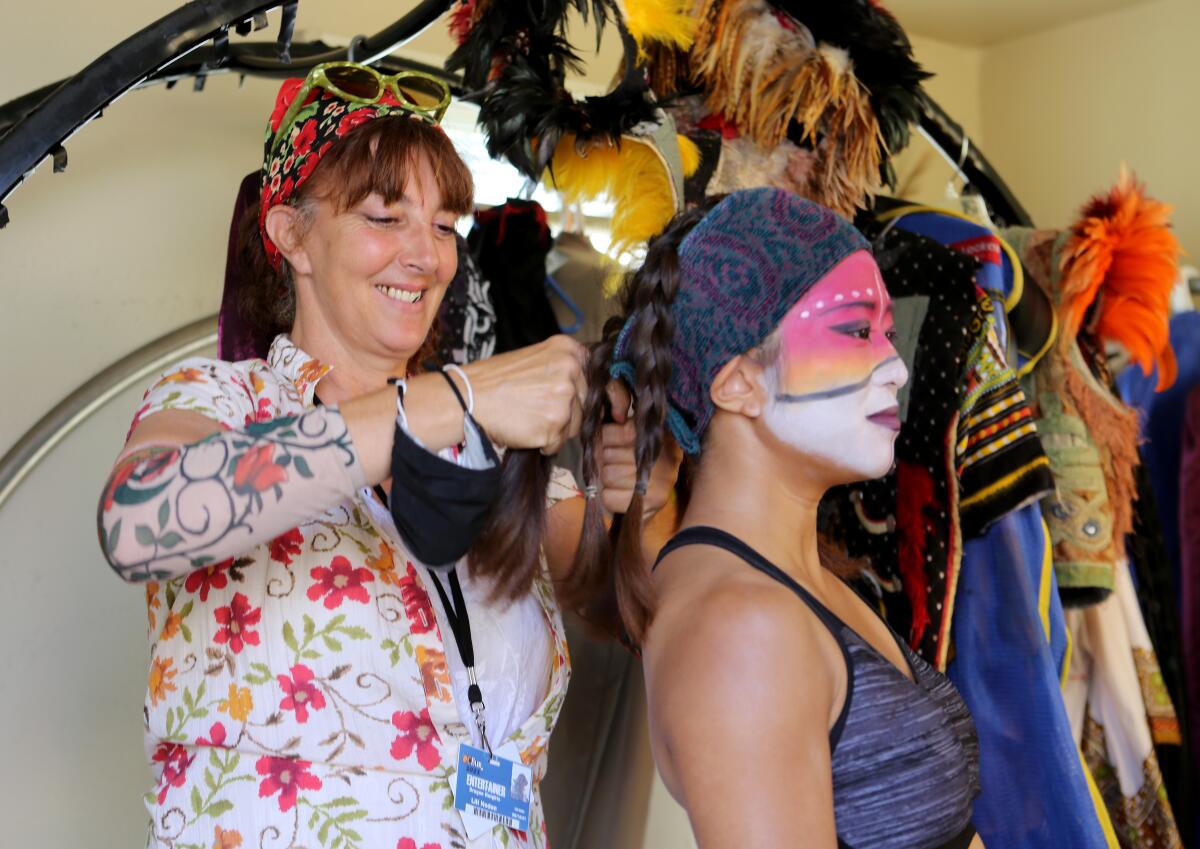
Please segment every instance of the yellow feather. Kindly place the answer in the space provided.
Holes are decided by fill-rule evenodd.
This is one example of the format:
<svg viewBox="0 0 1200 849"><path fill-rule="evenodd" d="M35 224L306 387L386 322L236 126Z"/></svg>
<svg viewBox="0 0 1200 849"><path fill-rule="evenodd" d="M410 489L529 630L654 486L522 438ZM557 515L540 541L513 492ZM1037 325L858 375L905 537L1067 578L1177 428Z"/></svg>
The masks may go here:
<svg viewBox="0 0 1200 849"><path fill-rule="evenodd" d="M684 176L689 177L695 173L700 164L701 158L701 154L697 145L690 139L684 135L677 133L677 139Z"/></svg>
<svg viewBox="0 0 1200 849"><path fill-rule="evenodd" d="M659 42L673 45L683 50L689 50L695 38L697 22L692 15L692 0L625 0L626 27L640 46L648 42Z"/></svg>
<svg viewBox="0 0 1200 849"><path fill-rule="evenodd" d="M661 231L676 213L675 198L668 172L660 157L647 143L625 136L617 146L601 143L580 150L574 136L566 135L558 144L545 179L547 185L559 191L568 203L605 196L612 200L615 208L611 224L611 253L615 255L644 243ZM699 164L699 151L692 141L677 135L685 174L694 172Z"/></svg>

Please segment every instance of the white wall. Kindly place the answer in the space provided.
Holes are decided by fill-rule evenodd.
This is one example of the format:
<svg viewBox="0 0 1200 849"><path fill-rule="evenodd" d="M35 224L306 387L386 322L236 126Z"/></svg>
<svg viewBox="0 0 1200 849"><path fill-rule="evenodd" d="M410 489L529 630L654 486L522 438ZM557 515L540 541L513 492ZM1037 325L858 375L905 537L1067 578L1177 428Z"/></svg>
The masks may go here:
<svg viewBox="0 0 1200 849"><path fill-rule="evenodd" d="M97 492L111 462L111 447L119 445L142 389L127 390L48 456L0 511L0 573L3 577L3 601L0 605L0 738L0 821L4 822L3 846L54 849L128 849L145 844L147 816L141 797L151 786L143 748L141 719L147 672L146 611L142 589L124 584L112 574L98 554L95 526Z"/></svg>
<svg viewBox="0 0 1200 849"><path fill-rule="evenodd" d="M976 48L963 47L924 37L912 35L914 54L923 67L936 75L924 85L931 97L955 120L960 124L975 143L987 151L981 96L983 50ZM938 206L947 206L946 187L954 171L942 155L918 133L914 132L912 142L893 160L898 176L896 194L911 200Z"/></svg>
<svg viewBox="0 0 1200 849"><path fill-rule="evenodd" d="M1146 183L1151 194L1176 205L1175 226L1184 245L1194 257L1200 253L1200 68L1197 63L1197 47L1200 43L1200 3L1195 0L1158 0L1009 42L986 51L983 61L982 111L988 156L1040 226L1064 227L1089 196L1115 183L1121 161L1126 161Z"/></svg>

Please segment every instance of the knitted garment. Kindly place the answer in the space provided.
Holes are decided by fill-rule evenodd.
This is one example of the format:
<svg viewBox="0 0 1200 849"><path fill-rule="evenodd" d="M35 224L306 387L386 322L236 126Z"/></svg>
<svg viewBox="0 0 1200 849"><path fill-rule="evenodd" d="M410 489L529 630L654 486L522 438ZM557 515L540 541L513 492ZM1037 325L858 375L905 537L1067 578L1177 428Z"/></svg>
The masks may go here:
<svg viewBox="0 0 1200 849"><path fill-rule="evenodd" d="M673 370L669 388L670 403L681 416L672 416L672 428L681 446L690 453L699 453L699 439L715 411L708 390L717 373L730 359L759 345L777 327L793 304L842 260L858 250L871 250L868 241L848 222L829 209L784 190L763 188L734 192L716 205L682 241L679 251L680 283L672 308L675 327L672 355ZM623 360L626 339L619 339L614 357Z"/></svg>

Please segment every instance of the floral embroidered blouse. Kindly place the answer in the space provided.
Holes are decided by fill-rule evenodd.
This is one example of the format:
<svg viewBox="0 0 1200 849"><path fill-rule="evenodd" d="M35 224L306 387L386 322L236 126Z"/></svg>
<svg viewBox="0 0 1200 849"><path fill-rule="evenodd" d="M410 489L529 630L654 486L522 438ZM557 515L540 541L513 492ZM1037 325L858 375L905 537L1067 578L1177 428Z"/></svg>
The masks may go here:
<svg viewBox="0 0 1200 849"><path fill-rule="evenodd" d="M511 739L534 774L529 833L497 827L474 842L468 841L451 792L458 743L472 739L468 706L460 705L456 652L448 660L436 595L427 588L427 572L408 552L368 487L336 507L235 558L175 578L146 584L151 663L144 712L147 751L156 783L145 799L151 818L148 846L174 849L323 847L330 849L447 849L470 846L545 847L547 842L538 786L545 772L547 746L570 676L563 625L544 566L531 594L510 609L488 612L482 590L466 588L472 616L493 639L502 634L508 645L478 658L482 680L503 678L526 657L534 673L486 694L494 747ZM265 359L232 363L198 358L187 360L150 387L134 423L157 410L181 409L199 412L232 429L311 408L316 384L329 370L296 347L286 336L279 336ZM552 502L575 494L567 476L556 474L547 497ZM488 673L489 657L505 669Z"/></svg>

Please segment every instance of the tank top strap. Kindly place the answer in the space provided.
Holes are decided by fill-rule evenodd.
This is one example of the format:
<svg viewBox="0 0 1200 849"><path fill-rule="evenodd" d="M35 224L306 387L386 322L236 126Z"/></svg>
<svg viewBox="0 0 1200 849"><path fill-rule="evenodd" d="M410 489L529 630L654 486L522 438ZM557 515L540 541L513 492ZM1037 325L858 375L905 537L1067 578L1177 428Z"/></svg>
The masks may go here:
<svg viewBox="0 0 1200 849"><path fill-rule="evenodd" d="M797 594L831 632L841 646L844 623L808 591L785 572L739 538L723 530L709 526L691 526L679 532L662 548L654 564L655 568L669 554L679 548L690 545L709 545L723 549L744 560L748 565L779 582Z"/></svg>

